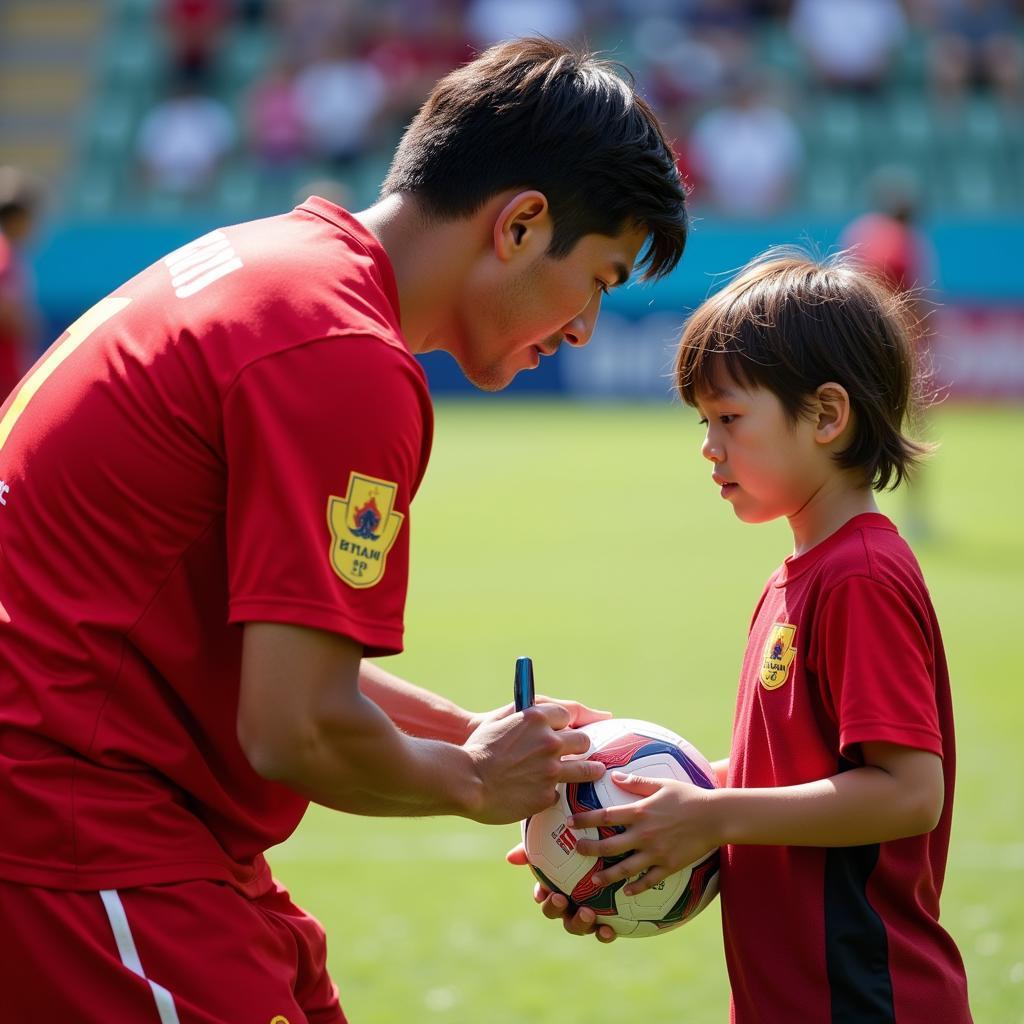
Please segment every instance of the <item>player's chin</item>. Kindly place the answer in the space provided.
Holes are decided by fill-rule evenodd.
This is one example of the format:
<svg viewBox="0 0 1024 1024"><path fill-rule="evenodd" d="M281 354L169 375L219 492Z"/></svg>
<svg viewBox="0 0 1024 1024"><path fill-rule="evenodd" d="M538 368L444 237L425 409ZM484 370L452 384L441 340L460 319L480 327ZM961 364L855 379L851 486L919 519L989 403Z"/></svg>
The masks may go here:
<svg viewBox="0 0 1024 1024"><path fill-rule="evenodd" d="M532 367L524 366L510 366L505 361L485 367L462 367L463 375L478 389L485 392L497 392L506 388L520 371Z"/></svg>

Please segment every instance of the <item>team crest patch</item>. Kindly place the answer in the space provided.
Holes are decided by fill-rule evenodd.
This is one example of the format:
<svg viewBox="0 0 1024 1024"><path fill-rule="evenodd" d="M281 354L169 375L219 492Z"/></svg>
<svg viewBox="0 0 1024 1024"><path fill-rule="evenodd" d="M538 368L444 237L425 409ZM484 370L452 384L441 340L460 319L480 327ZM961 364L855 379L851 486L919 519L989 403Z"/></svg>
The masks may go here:
<svg viewBox="0 0 1024 1024"><path fill-rule="evenodd" d="M358 589L377 585L385 572L386 557L394 542L404 519L404 515L393 511L398 489L398 484L354 472L350 473L346 497L328 496L327 518L332 537L330 556L333 569L346 583Z"/></svg>
<svg viewBox="0 0 1024 1024"><path fill-rule="evenodd" d="M765 689L773 690L781 687L787 680L790 667L796 655L796 650L794 646L796 627L790 624L774 623L765 646L760 674L760 680Z"/></svg>

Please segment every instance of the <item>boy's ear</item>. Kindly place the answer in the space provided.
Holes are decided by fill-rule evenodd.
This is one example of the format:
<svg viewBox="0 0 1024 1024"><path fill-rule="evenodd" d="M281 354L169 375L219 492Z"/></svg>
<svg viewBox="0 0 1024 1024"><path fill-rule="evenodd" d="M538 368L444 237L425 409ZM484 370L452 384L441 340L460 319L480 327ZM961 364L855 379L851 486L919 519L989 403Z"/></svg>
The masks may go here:
<svg viewBox="0 0 1024 1024"><path fill-rule="evenodd" d="M516 194L505 204L496 217L493 228L494 251L499 260L507 262L532 251L540 253L547 251L552 233L549 205L545 195L537 190L528 190Z"/></svg>
<svg viewBox="0 0 1024 1024"><path fill-rule="evenodd" d="M815 440L821 444L830 444L842 435L851 419L851 408L849 394L843 386L834 382L828 382L818 387L815 393L816 405L815 411L816 421Z"/></svg>

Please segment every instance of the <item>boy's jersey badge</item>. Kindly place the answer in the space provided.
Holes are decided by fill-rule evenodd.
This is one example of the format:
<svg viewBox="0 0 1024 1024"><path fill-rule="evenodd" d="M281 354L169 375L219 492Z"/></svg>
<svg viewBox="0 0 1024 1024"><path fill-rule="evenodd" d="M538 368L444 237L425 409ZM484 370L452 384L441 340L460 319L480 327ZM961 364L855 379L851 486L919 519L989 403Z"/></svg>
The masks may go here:
<svg viewBox="0 0 1024 1024"><path fill-rule="evenodd" d="M354 588L365 588L376 585L384 574L387 554L393 544L404 519L403 514L393 511L398 484L354 472L350 473L346 497L328 496L327 519L332 536L330 555L332 567L339 577Z"/></svg>
<svg viewBox="0 0 1024 1024"><path fill-rule="evenodd" d="M764 650L760 675L760 680L765 689L772 690L781 687L787 680L791 664L796 655L796 650L794 646L796 627L790 624L774 623Z"/></svg>

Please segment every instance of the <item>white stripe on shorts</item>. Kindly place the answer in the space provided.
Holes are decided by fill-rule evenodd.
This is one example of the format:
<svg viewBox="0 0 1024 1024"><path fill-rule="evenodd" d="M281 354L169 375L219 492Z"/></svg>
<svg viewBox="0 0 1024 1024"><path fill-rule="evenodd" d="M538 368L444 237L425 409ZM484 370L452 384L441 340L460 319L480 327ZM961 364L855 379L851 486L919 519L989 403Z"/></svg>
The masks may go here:
<svg viewBox="0 0 1024 1024"><path fill-rule="evenodd" d="M107 913L121 960L126 967L149 984L154 997L160 1024L180 1024L172 994L165 988L145 976L120 896L116 890L106 890L99 893Z"/></svg>

